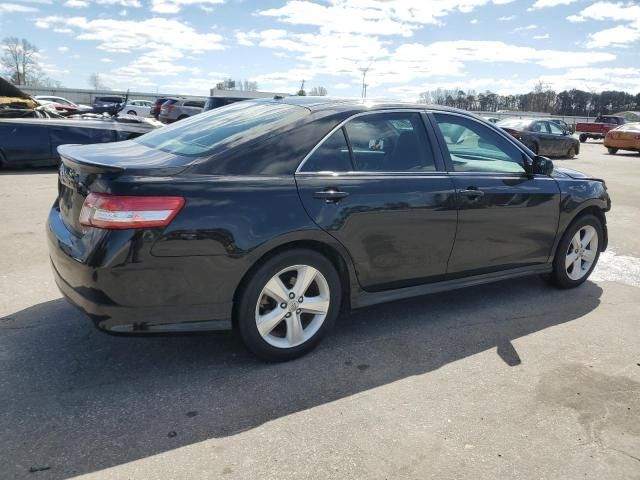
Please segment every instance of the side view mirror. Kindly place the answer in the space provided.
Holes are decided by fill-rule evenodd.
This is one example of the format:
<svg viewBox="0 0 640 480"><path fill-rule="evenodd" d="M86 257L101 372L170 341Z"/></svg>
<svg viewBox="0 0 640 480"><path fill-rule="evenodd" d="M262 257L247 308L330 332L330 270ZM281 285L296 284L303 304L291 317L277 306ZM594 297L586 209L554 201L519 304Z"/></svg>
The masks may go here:
<svg viewBox="0 0 640 480"><path fill-rule="evenodd" d="M533 159L532 168L532 173L544 175L548 176L552 174L554 167L553 162L549 158L542 156L538 155Z"/></svg>

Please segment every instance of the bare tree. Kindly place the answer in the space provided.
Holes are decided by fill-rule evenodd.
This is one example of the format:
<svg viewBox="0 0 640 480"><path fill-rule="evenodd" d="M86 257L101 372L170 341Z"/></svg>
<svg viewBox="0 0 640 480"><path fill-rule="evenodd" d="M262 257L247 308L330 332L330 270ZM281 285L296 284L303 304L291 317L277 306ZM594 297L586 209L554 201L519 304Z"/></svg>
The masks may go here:
<svg viewBox="0 0 640 480"><path fill-rule="evenodd" d="M309 95L314 96L325 96L329 93L328 92L326 88L322 86L317 86L319 87L314 87L310 90Z"/></svg>
<svg viewBox="0 0 640 480"><path fill-rule="evenodd" d="M95 90L108 90L109 88L103 82L101 77L99 73L93 73L89 76L88 81L89 85Z"/></svg>
<svg viewBox="0 0 640 480"><path fill-rule="evenodd" d="M1 49L3 52L0 62L2 66L8 73L11 82L18 85L29 85L37 82L37 80L42 78L42 74L38 62L38 48L34 45L24 38L20 39L16 37L8 37L2 40Z"/></svg>

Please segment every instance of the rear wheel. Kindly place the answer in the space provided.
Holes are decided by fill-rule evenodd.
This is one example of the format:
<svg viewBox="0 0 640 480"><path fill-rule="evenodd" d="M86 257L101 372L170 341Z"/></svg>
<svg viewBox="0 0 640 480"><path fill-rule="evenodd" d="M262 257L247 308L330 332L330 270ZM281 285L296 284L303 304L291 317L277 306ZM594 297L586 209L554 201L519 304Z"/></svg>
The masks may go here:
<svg viewBox="0 0 640 480"><path fill-rule="evenodd" d="M581 143L585 143L586 142L588 137L586 136L588 135L582 134L579 136L579 140Z"/></svg>
<svg viewBox="0 0 640 480"><path fill-rule="evenodd" d="M601 221L594 215L584 215L575 220L567 229L558 247L553 264L553 269L550 279L556 286L563 288L572 288L581 285L589 276L595 267L599 257L599 246L603 237L603 229Z"/></svg>
<svg viewBox="0 0 640 480"><path fill-rule="evenodd" d="M618 152L618 149L616 148L608 147L607 149L609 154L614 155Z"/></svg>
<svg viewBox="0 0 640 480"><path fill-rule="evenodd" d="M137 115L137 112L133 110L131 110L127 112L127 114L132 115Z"/></svg>
<svg viewBox="0 0 640 480"><path fill-rule="evenodd" d="M567 151L567 157L568 159L572 159L574 158L576 154L576 150L574 146L571 146L569 149L568 153Z"/></svg>
<svg viewBox="0 0 640 480"><path fill-rule="evenodd" d="M236 312L236 322L241 337L248 348L257 356L270 361L286 361L302 355L313 349L336 320L340 307L342 291L339 277L331 262L321 254L310 250L293 250L278 254L265 262L254 272L238 297L238 306Z"/></svg>

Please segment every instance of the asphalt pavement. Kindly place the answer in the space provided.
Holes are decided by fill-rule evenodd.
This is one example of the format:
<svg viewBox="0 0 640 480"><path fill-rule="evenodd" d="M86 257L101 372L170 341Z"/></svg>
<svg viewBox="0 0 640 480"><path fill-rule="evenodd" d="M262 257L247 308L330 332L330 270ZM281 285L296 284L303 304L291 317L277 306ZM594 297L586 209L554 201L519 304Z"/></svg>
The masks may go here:
<svg viewBox="0 0 640 480"><path fill-rule="evenodd" d="M233 334L151 338L112 337L96 331L83 315L61 299L50 274L44 231L47 212L56 194L56 169L0 172L0 478L52 479L78 477L96 479L352 479L640 479L640 154L608 155L601 143L587 142L577 158L554 163L605 177L614 204L609 218L610 244L591 280L576 290L559 291L532 277L366 308L342 317L326 340L312 354L285 364L264 364L250 356Z"/></svg>

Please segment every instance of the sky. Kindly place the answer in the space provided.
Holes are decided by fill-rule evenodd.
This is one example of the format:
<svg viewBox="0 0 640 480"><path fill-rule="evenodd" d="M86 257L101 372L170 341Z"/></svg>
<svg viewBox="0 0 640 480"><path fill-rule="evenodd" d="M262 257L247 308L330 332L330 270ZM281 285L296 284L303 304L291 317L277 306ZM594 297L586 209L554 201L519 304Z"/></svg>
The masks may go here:
<svg viewBox="0 0 640 480"><path fill-rule="evenodd" d="M539 81L558 91L574 87L590 91L614 89L640 93L640 1L547 0L83 0L2 0L0 4L0 38L11 36L24 37L40 48L40 61L47 75L68 87L89 88L89 75L97 72L110 88L137 91L206 95L216 83L227 77L257 81L260 90L293 93L305 79L305 89L323 85L333 96L361 96L362 70L366 68L367 96L416 100L422 91L445 87L508 94L529 92Z"/></svg>

